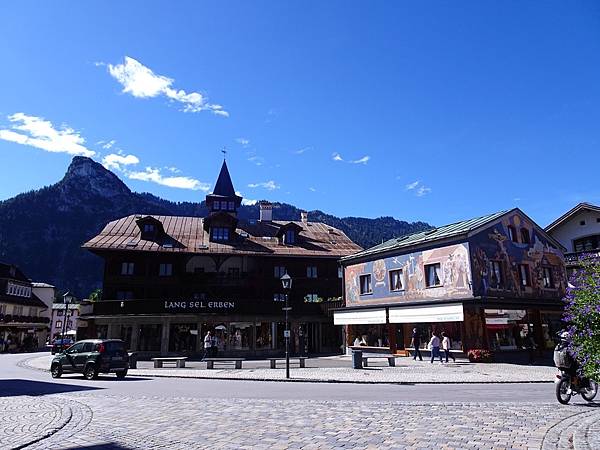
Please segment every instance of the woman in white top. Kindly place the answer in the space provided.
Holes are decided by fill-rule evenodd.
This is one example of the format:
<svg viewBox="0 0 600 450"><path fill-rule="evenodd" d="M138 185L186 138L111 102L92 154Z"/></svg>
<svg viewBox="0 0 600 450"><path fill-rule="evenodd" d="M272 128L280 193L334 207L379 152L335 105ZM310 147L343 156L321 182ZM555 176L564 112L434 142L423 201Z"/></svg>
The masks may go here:
<svg viewBox="0 0 600 450"><path fill-rule="evenodd" d="M435 358L439 357L440 361L440 363L443 363L442 358L440 351L440 340L435 331L434 331L430 340L428 346L431 351L431 361L429 362L433 363Z"/></svg>
<svg viewBox="0 0 600 450"><path fill-rule="evenodd" d="M456 362L456 360L454 356L450 353L451 345L451 341L449 337L447 336L445 332L441 332L442 340L442 347L445 353L446 364L447 363L449 362L449 356L454 360L452 361Z"/></svg>

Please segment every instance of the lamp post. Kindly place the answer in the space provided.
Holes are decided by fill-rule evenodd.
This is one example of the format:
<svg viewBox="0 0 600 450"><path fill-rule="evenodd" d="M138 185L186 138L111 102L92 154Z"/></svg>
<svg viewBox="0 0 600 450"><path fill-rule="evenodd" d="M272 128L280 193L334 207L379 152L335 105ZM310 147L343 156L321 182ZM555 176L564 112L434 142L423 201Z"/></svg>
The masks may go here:
<svg viewBox="0 0 600 450"><path fill-rule="evenodd" d="M69 304L73 301L73 297L68 290L63 296L63 302L65 306L64 311L62 331L61 340L61 353L64 349L65 343L65 338L66 328L68 317L68 312Z"/></svg>
<svg viewBox="0 0 600 450"><path fill-rule="evenodd" d="M290 333L289 327L288 314L291 309L289 306L289 293L292 287L292 279L286 272L281 278L282 285L285 293L285 306L283 309L285 312L285 328L284 332L285 344L286 368L286 378L289 379L290 377L289 351Z"/></svg>

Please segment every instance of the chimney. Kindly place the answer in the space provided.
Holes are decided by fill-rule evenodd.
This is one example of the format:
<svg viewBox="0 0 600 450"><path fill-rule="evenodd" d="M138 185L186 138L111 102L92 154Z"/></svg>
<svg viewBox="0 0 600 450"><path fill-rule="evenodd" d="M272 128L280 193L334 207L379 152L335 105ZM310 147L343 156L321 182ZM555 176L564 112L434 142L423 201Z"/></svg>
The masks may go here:
<svg viewBox="0 0 600 450"><path fill-rule="evenodd" d="M260 213L259 220L262 222L271 222L272 220L272 204L268 202L264 201L259 202Z"/></svg>
<svg viewBox="0 0 600 450"><path fill-rule="evenodd" d="M308 212L306 211L301 211L301 222L305 224L308 222Z"/></svg>

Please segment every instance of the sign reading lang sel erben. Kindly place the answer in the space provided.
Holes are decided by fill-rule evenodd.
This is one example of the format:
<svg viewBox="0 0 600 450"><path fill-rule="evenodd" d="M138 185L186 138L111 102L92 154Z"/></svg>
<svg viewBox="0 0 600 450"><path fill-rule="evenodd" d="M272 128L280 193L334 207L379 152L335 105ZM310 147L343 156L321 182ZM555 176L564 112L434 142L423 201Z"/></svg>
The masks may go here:
<svg viewBox="0 0 600 450"><path fill-rule="evenodd" d="M201 300L203 301L195 300L164 300L164 309L167 311L173 311L208 312L215 311L230 310L235 308L235 302L229 301L209 301Z"/></svg>

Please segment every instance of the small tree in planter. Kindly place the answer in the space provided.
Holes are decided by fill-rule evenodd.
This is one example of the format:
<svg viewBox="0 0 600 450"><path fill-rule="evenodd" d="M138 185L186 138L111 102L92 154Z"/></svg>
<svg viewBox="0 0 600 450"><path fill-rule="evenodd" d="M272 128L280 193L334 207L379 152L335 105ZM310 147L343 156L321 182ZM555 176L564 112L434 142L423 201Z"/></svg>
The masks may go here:
<svg viewBox="0 0 600 450"><path fill-rule="evenodd" d="M470 362L483 362L487 363L492 361L493 355L491 351L484 349L470 349L467 353Z"/></svg>
<svg viewBox="0 0 600 450"><path fill-rule="evenodd" d="M579 261L581 269L574 273L570 280L570 284L564 300L566 304L563 320L567 324L568 340L568 348L572 355L579 361L584 375L600 382L600 259L595 255L583 255Z"/></svg>

